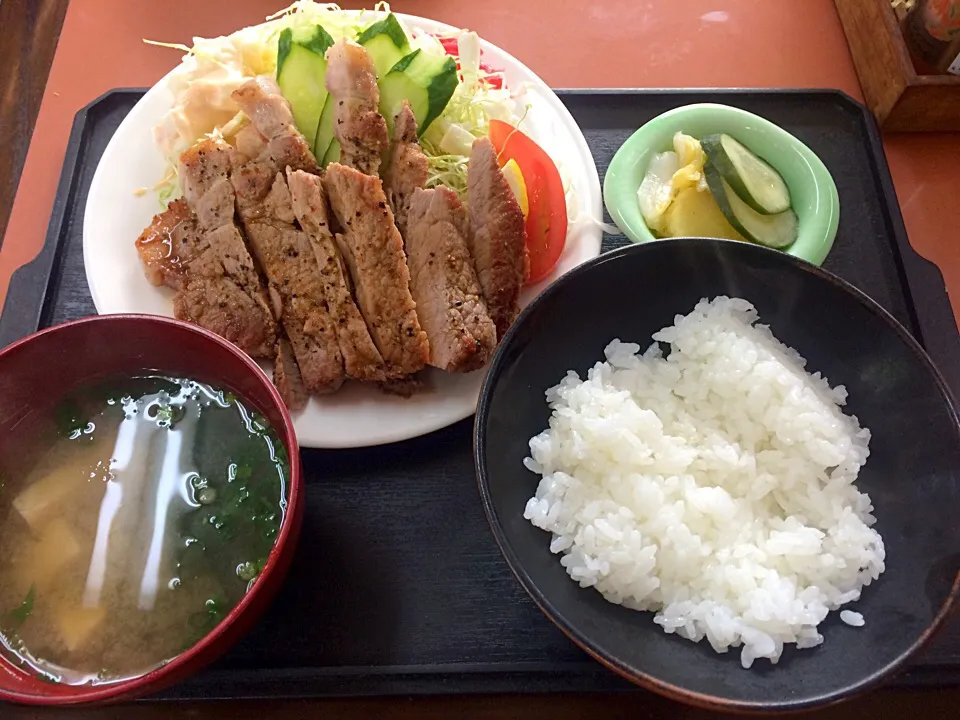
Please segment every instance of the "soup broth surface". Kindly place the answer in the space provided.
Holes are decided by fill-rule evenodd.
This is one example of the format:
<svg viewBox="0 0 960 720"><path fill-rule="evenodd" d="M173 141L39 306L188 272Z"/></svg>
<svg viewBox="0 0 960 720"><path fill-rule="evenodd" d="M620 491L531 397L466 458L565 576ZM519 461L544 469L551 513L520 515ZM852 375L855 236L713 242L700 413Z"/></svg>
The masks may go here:
<svg viewBox="0 0 960 720"><path fill-rule="evenodd" d="M278 535L286 507L288 465L285 449L265 419L230 393L188 379L153 376L115 379L71 394L56 410L56 432L36 442L39 448L29 459L26 473L0 475L0 654L54 682L77 684L108 682L143 674L193 646L240 602L261 571ZM25 449L9 447L0 437L0 456Z"/></svg>

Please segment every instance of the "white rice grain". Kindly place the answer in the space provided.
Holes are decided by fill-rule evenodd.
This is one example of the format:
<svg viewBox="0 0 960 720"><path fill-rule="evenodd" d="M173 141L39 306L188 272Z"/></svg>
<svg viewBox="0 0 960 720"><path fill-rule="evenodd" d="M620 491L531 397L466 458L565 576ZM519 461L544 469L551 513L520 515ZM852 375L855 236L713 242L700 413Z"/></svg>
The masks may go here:
<svg viewBox="0 0 960 720"><path fill-rule="evenodd" d="M863 616L861 613L848 610L842 610L840 613L840 619L848 625L855 627L861 627L865 625L865 621Z"/></svg>
<svg viewBox="0 0 960 720"><path fill-rule="evenodd" d="M632 609L655 612L654 622L666 631L697 642L705 638L718 653L741 645L741 663L748 668L757 657L777 661L786 643L809 649L824 641L817 628L829 612L860 598L861 589L880 576L884 568L884 547L874 525L870 499L853 484L868 455L869 431L841 410L847 391L804 369L805 361L757 322L756 309L745 300L722 297L700 301L692 312L652 336L656 342L641 354L640 346L613 340L605 350L605 362L597 363L583 379L571 372L545 394L553 412L548 429L531 439L527 469L542 476L535 496L528 501L523 517L553 535L550 546L572 579L603 594L604 598ZM861 614L844 610L840 618L851 625L864 624Z"/></svg>

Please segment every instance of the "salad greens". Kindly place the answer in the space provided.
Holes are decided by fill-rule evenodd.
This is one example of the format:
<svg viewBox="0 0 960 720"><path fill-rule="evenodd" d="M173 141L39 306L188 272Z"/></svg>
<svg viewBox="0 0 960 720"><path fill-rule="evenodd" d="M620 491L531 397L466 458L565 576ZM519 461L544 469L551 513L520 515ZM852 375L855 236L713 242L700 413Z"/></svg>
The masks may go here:
<svg viewBox="0 0 960 720"><path fill-rule="evenodd" d="M192 47L167 43L147 42L184 51L186 55L180 65L169 77L169 86L174 98L172 106L154 130L155 142L165 159L166 172L154 188L163 205L177 195L177 166L180 153L205 136L230 138L247 122L230 96L234 89L253 76L276 73L277 47L280 34L289 27L293 32L320 24L334 38L356 38L373 23L383 20L391 12L387 2L378 2L373 10L345 11L335 4L298 0L261 23L219 38L194 38ZM430 186L443 184L463 195L466 188L467 159L473 139L487 135L490 119L499 119L517 125L521 108L511 91L504 86L501 74L485 67L481 61L480 40L475 32L462 31L447 37L437 37L418 28L403 26L412 47L435 56L456 55L459 65L460 81L445 109L422 136L422 145L430 161Z"/></svg>

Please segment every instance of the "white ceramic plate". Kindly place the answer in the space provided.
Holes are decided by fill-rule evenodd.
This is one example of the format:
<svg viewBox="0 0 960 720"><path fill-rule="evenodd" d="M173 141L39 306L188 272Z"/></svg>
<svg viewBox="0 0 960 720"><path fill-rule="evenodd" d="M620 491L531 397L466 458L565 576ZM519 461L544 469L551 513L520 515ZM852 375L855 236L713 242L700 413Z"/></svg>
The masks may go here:
<svg viewBox="0 0 960 720"><path fill-rule="evenodd" d="M163 158L153 143L152 129L173 103L165 78L148 91L123 121L104 152L91 184L85 212L83 231L84 264L90 290L98 313L145 313L173 317L172 292L152 286L144 276L133 242L160 209L154 192L137 198L134 189L152 186L163 174ZM372 387L349 382L335 395L311 399L304 411L294 418L296 430L301 447L342 448L379 445L416 437L440 429L474 414L485 370L459 376L429 369L426 374L427 388L408 399L389 396ZM539 285L527 289L522 299L524 306L555 278L600 253L601 229L587 218L602 218L601 191L596 167L583 135L564 105L542 80L512 56L489 43L483 42L484 59L492 66L504 69L507 88L527 87L523 100L531 106L522 127L547 151L573 183L579 220L572 224L564 252L553 274ZM448 33L456 30L448 25L413 16L399 15L409 27L433 33Z"/></svg>

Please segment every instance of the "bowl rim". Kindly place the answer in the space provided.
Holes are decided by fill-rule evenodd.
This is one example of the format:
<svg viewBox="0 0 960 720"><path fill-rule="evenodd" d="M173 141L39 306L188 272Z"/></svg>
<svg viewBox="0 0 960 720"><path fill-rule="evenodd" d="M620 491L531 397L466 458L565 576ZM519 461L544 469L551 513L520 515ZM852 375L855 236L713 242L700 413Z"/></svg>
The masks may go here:
<svg viewBox="0 0 960 720"><path fill-rule="evenodd" d="M653 235L641 215L640 219L641 227L637 229L626 217L622 209L625 198L616 199L616 195L622 194L615 183L624 184L620 177L624 172L621 167L628 163L631 146L639 141L637 136L650 131L650 126L695 112L710 111L758 125L765 131L780 138L789 145L806 161L812 176L823 174L824 183L817 183L817 196L823 207L818 214L829 212L824 239L816 242L811 251L794 255L794 246L788 246L777 251L806 261L818 266L822 264L831 251L839 228L840 207L838 190L834 178L820 157L806 144L784 128L761 116L728 104L709 102L687 104L672 108L650 119L634 131L619 147L610 162L605 173L602 187L604 204L616 226L633 243L655 242L662 240ZM655 148L644 146L646 150L656 152Z"/></svg>
<svg viewBox="0 0 960 720"><path fill-rule="evenodd" d="M718 696L695 692L647 673L635 670L604 652L561 614L532 580L513 550L490 493L485 453L487 428L492 392L506 364L506 352L526 318L575 280L601 266L635 253L654 252L663 244L690 244L701 246L732 244L751 252L773 254L802 272L814 275L848 293L869 311L873 312L893 330L931 374L943 398L956 433L960 438L960 407L945 379L921 345L896 318L869 296L845 280L801 258L762 246L731 240L707 238L667 238L654 243L635 243L604 253L574 269L556 281L522 311L499 345L483 382L474 423L473 446L476 479L484 511L494 538L512 573L546 618L582 650L606 668L634 684L680 702L710 710L753 715L798 713L852 699L865 693L885 680L927 644L950 614L960 596L960 571L955 577L951 588L933 620L910 647L885 666L856 683L826 695L772 703L729 700Z"/></svg>
<svg viewBox="0 0 960 720"><path fill-rule="evenodd" d="M191 333L229 353L241 361L266 389L271 402L279 410L283 427L275 428L286 446L289 466L287 507L282 525L262 571L255 581L253 586L220 622L198 642L185 651L141 675L96 686L87 685L75 686L78 692L47 696L29 694L0 688L0 702L9 702L29 706L59 706L97 704L140 695L191 663L198 657L213 650L227 632L248 609L262 589L270 586L270 580L280 562L281 551L285 550L295 527L296 509L303 501L300 453L292 418L276 387L260 366L244 352L225 339L208 330L181 320L149 314L120 313L90 316L58 324L30 334L0 349L0 359L16 352L22 347L44 336L55 334L65 329L95 323L137 322L165 325L179 332ZM25 672L14 666L10 666L17 673ZM0 658L0 663L10 665L8 660Z"/></svg>

